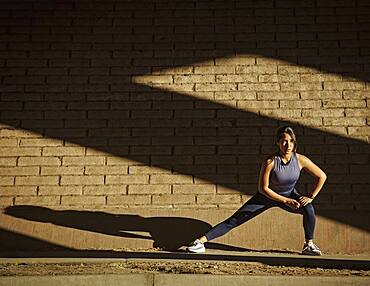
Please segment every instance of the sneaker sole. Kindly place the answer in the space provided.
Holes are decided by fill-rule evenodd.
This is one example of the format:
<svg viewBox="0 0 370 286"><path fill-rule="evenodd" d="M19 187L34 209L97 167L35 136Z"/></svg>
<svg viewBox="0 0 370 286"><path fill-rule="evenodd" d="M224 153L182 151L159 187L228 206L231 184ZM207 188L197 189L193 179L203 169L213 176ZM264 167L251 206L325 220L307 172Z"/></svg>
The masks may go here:
<svg viewBox="0 0 370 286"><path fill-rule="evenodd" d="M193 250L187 249L188 252L193 253L205 253L205 249L195 250Z"/></svg>

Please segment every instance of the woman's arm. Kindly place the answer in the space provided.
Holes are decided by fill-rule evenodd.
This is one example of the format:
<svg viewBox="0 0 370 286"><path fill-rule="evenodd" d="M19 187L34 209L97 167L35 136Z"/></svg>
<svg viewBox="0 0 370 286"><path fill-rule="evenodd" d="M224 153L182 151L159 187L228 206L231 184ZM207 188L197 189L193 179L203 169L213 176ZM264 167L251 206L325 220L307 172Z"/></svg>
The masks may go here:
<svg viewBox="0 0 370 286"><path fill-rule="evenodd" d="M315 164L308 158L306 156L299 154L297 154L297 156L300 166L304 169L310 174L316 178L315 186L308 196L309 197L301 197L299 201L303 205L305 205L311 202L317 195L321 190L327 178L327 175Z"/></svg>
<svg viewBox="0 0 370 286"><path fill-rule="evenodd" d="M295 209L300 207L300 203L297 201L293 199L285 197L280 195L274 191L269 187L269 178L270 174L274 167L274 160L270 158L267 158L263 163L261 167L258 183L258 191L264 195L275 201L283 203Z"/></svg>

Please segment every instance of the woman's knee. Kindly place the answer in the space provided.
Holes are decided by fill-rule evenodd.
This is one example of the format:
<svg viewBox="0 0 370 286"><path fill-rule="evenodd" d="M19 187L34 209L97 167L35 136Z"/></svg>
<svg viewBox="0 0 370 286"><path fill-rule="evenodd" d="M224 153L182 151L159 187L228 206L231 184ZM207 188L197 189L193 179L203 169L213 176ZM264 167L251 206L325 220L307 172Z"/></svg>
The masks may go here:
<svg viewBox="0 0 370 286"><path fill-rule="evenodd" d="M302 207L302 213L305 215L311 216L315 216L315 211L313 206L310 202L310 204L305 205L307 206Z"/></svg>

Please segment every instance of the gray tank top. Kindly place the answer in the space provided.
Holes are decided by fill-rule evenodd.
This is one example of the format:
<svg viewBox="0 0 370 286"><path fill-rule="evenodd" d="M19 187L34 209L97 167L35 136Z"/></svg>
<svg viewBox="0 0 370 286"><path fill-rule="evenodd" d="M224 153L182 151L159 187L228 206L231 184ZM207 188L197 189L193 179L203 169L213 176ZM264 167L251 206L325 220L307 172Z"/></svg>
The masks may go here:
<svg viewBox="0 0 370 286"><path fill-rule="evenodd" d="M271 171L269 179L269 187L274 191L282 195L289 195L293 191L298 180L300 175L300 170L297 157L295 152L293 152L290 161L286 163L284 163L279 155L274 155L274 169Z"/></svg>

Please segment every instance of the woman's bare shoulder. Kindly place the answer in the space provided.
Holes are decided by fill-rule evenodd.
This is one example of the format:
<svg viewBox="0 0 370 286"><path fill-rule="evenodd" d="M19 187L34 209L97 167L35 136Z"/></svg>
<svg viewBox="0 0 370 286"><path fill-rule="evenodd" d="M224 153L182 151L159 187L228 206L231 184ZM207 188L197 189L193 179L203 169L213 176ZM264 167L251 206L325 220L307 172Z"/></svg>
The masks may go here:
<svg viewBox="0 0 370 286"><path fill-rule="evenodd" d="M274 164L274 160L275 156L274 154L267 156L264 161L264 162L266 166L270 166Z"/></svg>
<svg viewBox="0 0 370 286"><path fill-rule="evenodd" d="M302 164L300 165L304 165L304 163L312 161L308 158L308 157L302 154L296 153L296 154L298 161Z"/></svg>

